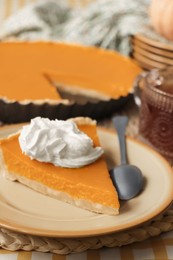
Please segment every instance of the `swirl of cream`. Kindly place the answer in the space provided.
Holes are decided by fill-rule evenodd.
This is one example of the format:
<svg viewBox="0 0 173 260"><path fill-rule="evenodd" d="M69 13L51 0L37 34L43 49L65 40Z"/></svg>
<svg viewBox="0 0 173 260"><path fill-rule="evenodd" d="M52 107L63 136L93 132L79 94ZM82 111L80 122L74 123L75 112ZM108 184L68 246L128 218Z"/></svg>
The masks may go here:
<svg viewBox="0 0 173 260"><path fill-rule="evenodd" d="M103 153L103 149L100 147L93 147L93 141L86 134L79 130L75 122L71 121L55 120L50 120L47 118L35 117L37 118L32 119L30 124L23 127L20 134L19 138L19 142L22 152L31 158L43 162L48 162L58 166L70 168L78 168L92 163L98 159Z"/></svg>

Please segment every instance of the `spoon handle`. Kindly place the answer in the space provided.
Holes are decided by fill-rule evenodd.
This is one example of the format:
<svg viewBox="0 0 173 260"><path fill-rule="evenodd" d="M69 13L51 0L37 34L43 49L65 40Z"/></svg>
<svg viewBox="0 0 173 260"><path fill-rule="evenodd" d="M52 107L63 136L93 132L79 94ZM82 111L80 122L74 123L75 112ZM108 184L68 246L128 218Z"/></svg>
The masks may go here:
<svg viewBox="0 0 173 260"><path fill-rule="evenodd" d="M112 121L117 132L120 148L120 151L121 165L123 164L127 164L126 151L126 146L125 135L126 127L128 122L128 118L125 116L116 116L112 118Z"/></svg>

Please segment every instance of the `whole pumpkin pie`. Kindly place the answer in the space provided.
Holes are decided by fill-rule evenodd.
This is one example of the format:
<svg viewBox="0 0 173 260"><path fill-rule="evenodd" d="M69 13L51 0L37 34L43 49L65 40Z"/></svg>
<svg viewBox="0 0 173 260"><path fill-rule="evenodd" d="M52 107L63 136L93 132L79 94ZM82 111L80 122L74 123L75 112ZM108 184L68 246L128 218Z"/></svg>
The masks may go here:
<svg viewBox="0 0 173 260"><path fill-rule="evenodd" d="M115 111L116 107L125 103L127 97L133 88L133 82L135 78L140 72L140 68L129 59L115 52L91 47L85 47L60 43L40 42L0 42L0 49L0 120L9 123L27 121L36 116L64 119L75 116L90 116L94 118L104 117Z"/></svg>
<svg viewBox="0 0 173 260"><path fill-rule="evenodd" d="M31 188L46 195L50 196L84 209L99 213L114 215L118 214L119 210L119 203L117 193L112 183L105 161L104 155L92 163L79 168L67 168L53 165L52 163L45 162L41 162L37 160L33 160L22 152L19 143L19 133L18 133L0 141L1 161L0 172L6 177L14 181L18 181ZM95 121L88 118L75 118L73 122L76 122L79 129L93 140L94 147L100 146L98 138Z"/></svg>

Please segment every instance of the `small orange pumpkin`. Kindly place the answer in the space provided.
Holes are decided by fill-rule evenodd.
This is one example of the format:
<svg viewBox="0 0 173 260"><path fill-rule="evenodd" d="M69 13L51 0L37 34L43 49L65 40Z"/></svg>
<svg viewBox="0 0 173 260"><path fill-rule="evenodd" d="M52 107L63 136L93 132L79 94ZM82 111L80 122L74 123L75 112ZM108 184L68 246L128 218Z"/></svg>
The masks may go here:
<svg viewBox="0 0 173 260"><path fill-rule="evenodd" d="M173 41L173 1L171 0L152 0L150 5L149 12L151 23L156 32L157 32L164 37L168 39Z"/></svg>

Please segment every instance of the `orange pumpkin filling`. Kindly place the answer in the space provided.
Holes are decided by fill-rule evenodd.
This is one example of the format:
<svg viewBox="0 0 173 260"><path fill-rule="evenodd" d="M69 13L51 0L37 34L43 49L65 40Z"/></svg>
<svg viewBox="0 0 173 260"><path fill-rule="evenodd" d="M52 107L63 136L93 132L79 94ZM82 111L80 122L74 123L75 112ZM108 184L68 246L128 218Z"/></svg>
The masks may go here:
<svg viewBox="0 0 173 260"><path fill-rule="evenodd" d="M75 88L90 91L95 91L103 96L115 99L121 96L126 96L132 88L132 84L136 76L140 71L139 67L133 63L130 59L122 56L115 52L102 50L92 47L88 48L84 47L57 43L38 42L32 43L15 43L10 42L6 43L0 43L0 55L1 59L0 64L0 97L9 101L42 100L48 99L55 100L62 100L55 87L49 82L51 81L63 86L70 86L71 89Z"/></svg>

